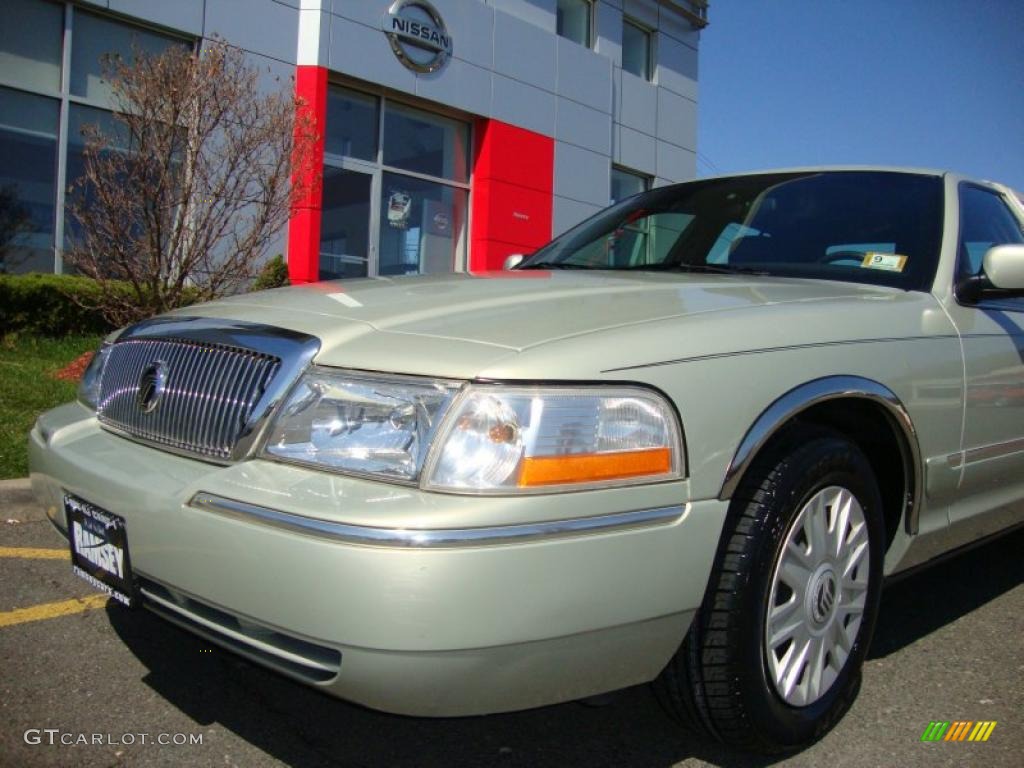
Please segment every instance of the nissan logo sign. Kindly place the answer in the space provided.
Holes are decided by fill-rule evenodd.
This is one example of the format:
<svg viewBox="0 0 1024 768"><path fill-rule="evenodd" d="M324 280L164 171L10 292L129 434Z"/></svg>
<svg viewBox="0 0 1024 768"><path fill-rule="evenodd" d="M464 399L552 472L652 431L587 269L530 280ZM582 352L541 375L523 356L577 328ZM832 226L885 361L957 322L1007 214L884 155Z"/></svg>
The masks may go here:
<svg viewBox="0 0 1024 768"><path fill-rule="evenodd" d="M382 19L382 29L388 37L393 52L406 67L416 72L423 73L435 72L441 68L452 54L452 40L438 11L427 0L396 0Z"/></svg>

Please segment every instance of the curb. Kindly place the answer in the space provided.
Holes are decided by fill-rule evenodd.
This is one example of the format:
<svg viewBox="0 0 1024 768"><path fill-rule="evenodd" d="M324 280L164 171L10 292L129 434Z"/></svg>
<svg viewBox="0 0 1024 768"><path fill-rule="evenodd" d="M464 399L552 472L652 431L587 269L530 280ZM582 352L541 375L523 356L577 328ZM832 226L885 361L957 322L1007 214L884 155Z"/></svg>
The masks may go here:
<svg viewBox="0 0 1024 768"><path fill-rule="evenodd" d="M30 479L26 477L12 479L0 480L0 504L15 503L30 503L35 501L32 493Z"/></svg>
<svg viewBox="0 0 1024 768"><path fill-rule="evenodd" d="M29 478L15 478L17 479L0 480L0 521L20 523L46 519L45 512L35 499Z"/></svg>

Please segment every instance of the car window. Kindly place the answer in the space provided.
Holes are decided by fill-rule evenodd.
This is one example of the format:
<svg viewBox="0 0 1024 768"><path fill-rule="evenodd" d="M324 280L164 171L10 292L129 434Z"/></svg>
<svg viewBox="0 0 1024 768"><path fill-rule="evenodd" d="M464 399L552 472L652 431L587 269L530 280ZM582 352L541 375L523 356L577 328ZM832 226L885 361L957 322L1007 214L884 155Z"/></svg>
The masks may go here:
<svg viewBox="0 0 1024 768"><path fill-rule="evenodd" d="M961 186L960 195L960 274L976 275L981 271L983 257L986 251L995 245L1010 244L1024 244L1024 226L1011 210L1002 196L995 192L975 185L966 184Z"/></svg>
<svg viewBox="0 0 1024 768"><path fill-rule="evenodd" d="M941 177L919 174L871 171L807 171L709 179L661 188L632 197L595 215L536 252L521 268L677 270L699 272L742 272L869 283L913 290L931 290L942 233L943 193Z"/></svg>

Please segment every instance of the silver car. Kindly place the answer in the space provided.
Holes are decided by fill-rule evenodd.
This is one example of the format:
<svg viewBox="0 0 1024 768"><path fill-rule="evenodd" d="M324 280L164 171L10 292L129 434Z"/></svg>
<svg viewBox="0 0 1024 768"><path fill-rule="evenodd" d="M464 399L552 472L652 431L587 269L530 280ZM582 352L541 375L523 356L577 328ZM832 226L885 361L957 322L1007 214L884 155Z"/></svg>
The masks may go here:
<svg viewBox="0 0 1024 768"><path fill-rule="evenodd" d="M1024 207L1009 188L938 172L850 168L794 170L707 179L649 191L600 212L505 272L346 281L270 291L185 309L114 333L102 346L83 380L79 400L42 415L29 437L33 486L55 526L69 539L75 571L126 605L141 605L225 648L324 691L384 711L423 716L482 714L542 706L654 680L671 713L740 748L770 752L804 746L836 723L851 704L877 616L883 578L1024 521Z"/></svg>

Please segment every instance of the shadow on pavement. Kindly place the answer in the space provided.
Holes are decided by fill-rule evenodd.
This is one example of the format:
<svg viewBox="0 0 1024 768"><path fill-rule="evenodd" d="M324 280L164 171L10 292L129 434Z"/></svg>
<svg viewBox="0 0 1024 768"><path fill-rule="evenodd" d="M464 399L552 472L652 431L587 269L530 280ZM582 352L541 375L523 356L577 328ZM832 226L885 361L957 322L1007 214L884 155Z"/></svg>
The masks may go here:
<svg viewBox="0 0 1024 768"><path fill-rule="evenodd" d="M106 610L114 630L149 671L143 681L171 704L202 725L217 724L276 759L293 766L417 766L423 768L465 766L619 766L667 767L693 756L714 765L741 768L772 765L773 760L740 754L717 744L685 735L661 710L648 686L639 686L617 693L607 706L597 708L571 703L532 711L475 718L419 719L383 714L333 699L219 650L201 654L208 644L146 612L129 612L111 601ZM1020 531L890 585L884 592L881 613L870 657L879 658L897 651L1024 582L1024 531Z"/></svg>
<svg viewBox="0 0 1024 768"><path fill-rule="evenodd" d="M888 584L883 592L881 608L873 642L868 655L869 659L885 657L969 613L1024 582L1024 528Z"/></svg>
<svg viewBox="0 0 1024 768"><path fill-rule="evenodd" d="M714 743L688 736L663 713L648 685L617 692L606 706L593 707L572 703L523 712L472 718L424 719L387 715L334 699L217 649L212 653L199 653L210 645L144 611L130 612L111 601L106 610L113 629L149 671L143 681L172 705L202 725L217 724L276 759L293 766L414 766L419 768L467 766L552 767L566 768L571 766L666 767L693 756L716 765L743 768L769 765L775 761L745 756Z"/></svg>

